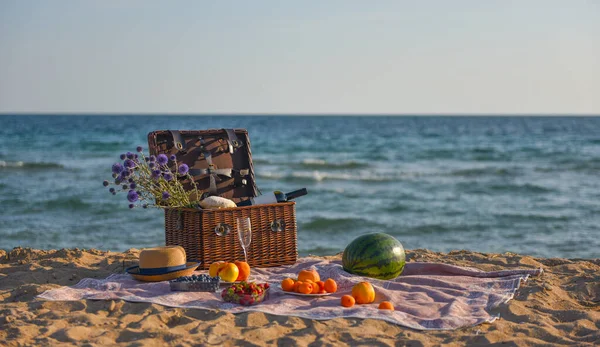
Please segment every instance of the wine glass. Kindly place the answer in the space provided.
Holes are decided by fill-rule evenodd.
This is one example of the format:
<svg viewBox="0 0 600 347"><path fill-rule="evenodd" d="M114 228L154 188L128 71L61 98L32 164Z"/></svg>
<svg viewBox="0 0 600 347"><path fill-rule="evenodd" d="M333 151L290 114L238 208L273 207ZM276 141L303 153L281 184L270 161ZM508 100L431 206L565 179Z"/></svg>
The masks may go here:
<svg viewBox="0 0 600 347"><path fill-rule="evenodd" d="M249 247L251 243L252 236L251 223L250 218L247 217L243 218L236 218L238 235L244 254L246 263L248 263L247 254Z"/></svg>

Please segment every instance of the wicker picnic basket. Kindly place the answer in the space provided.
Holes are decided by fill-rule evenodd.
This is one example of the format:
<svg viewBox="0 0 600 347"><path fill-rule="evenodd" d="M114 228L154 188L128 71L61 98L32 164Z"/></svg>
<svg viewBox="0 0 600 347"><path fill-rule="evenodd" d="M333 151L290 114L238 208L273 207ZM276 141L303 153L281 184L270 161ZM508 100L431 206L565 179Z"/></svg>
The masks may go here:
<svg viewBox="0 0 600 347"><path fill-rule="evenodd" d="M297 228L294 201L274 204L218 209L165 208L165 231L166 245L180 245L185 249L187 258L201 262L200 267L206 269L215 261L226 261L243 260L244 254L237 235L236 218L249 216L252 227L252 240L248 254L248 262L251 267L268 267L292 264L297 261ZM248 133L245 129L212 129L210 130L162 130L149 133L148 138L150 153L155 155L160 154L175 155L178 163L186 163L190 168L190 172L203 196L216 195L230 199L237 203L258 195L259 191L256 186ZM184 182L184 186L191 188L191 182Z"/></svg>

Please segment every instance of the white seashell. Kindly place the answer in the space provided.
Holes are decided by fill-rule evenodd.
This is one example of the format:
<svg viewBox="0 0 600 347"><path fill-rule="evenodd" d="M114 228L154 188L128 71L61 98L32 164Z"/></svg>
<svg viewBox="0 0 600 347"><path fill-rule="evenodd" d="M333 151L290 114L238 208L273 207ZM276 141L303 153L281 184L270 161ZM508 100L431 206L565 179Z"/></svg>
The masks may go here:
<svg viewBox="0 0 600 347"><path fill-rule="evenodd" d="M226 208L237 207L237 205L231 200L224 198L216 196L211 196L206 198L199 202L200 206L205 209L215 209Z"/></svg>

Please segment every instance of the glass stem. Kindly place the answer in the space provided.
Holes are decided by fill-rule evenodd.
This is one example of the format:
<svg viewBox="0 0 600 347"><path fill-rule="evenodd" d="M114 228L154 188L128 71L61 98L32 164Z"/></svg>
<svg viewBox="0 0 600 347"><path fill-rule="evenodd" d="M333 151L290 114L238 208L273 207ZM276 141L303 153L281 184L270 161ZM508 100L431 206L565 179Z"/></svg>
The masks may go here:
<svg viewBox="0 0 600 347"><path fill-rule="evenodd" d="M246 264L248 261L247 256L247 252L245 247L243 247L243 248L245 259Z"/></svg>

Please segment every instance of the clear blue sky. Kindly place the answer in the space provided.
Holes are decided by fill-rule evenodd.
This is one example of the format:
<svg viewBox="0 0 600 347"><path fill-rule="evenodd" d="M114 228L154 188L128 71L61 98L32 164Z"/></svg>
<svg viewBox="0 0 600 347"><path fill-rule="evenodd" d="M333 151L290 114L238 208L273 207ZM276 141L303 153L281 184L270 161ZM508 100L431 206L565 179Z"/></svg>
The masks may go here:
<svg viewBox="0 0 600 347"><path fill-rule="evenodd" d="M600 114L600 1L519 1L399 1L131 1L52 1L2 0L0 4L0 112L287 113L575 113Z"/></svg>

